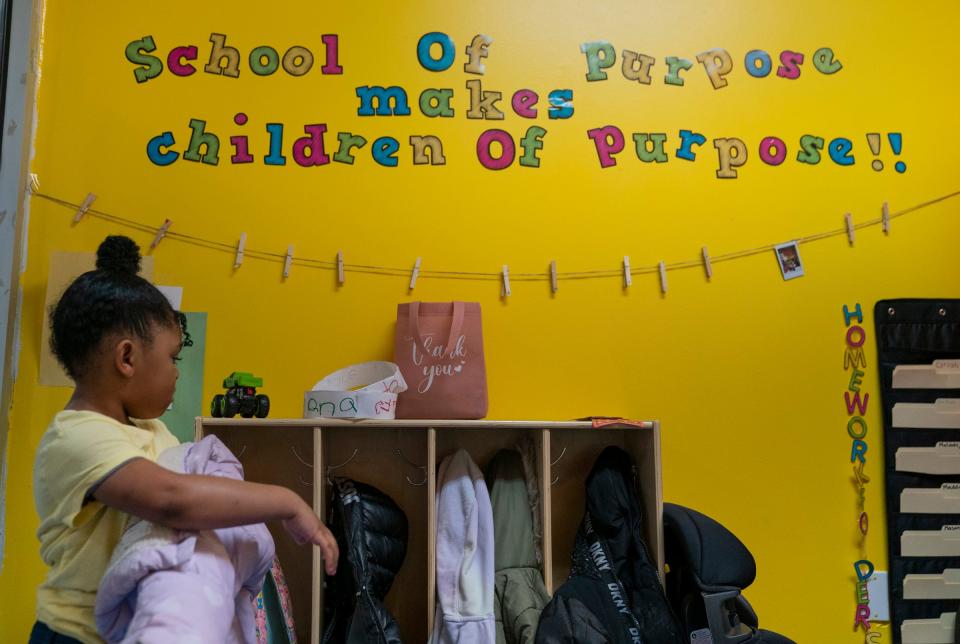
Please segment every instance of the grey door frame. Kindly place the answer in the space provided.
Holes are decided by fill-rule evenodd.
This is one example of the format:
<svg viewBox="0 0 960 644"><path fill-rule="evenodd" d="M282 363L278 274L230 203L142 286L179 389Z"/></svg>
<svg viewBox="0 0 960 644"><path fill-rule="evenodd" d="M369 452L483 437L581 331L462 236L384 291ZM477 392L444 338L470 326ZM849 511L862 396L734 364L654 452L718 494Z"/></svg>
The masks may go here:
<svg viewBox="0 0 960 644"><path fill-rule="evenodd" d="M0 136L0 569L3 563L6 505L7 448L13 389L19 357L19 326L22 297L20 278L26 263L27 199L27 186L35 120L36 72L44 0L0 0L0 15L8 16L9 28L0 35L0 50L6 50L0 57L0 66L5 61L2 113Z"/></svg>

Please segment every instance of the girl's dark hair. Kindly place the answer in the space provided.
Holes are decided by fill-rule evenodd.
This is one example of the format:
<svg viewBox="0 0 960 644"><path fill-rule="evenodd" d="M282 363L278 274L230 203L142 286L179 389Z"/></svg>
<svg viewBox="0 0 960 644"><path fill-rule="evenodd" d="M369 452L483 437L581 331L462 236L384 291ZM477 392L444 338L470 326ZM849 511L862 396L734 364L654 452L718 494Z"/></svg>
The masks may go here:
<svg viewBox="0 0 960 644"><path fill-rule="evenodd" d="M152 341L151 326L157 324L181 328L184 334L184 345L189 344L184 315L174 310L164 295L152 284L138 275L141 257L136 243L126 236L107 236L97 250L96 270L84 273L70 284L52 310L50 318L51 333L50 344L54 354L74 381L83 375L87 362L105 336L116 331L132 333L147 342Z"/></svg>

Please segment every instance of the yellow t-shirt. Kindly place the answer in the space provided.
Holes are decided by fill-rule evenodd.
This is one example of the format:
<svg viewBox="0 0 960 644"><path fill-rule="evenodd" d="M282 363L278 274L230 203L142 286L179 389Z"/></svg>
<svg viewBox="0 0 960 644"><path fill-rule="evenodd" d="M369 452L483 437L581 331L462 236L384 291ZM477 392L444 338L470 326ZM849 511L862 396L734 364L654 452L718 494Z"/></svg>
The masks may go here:
<svg viewBox="0 0 960 644"><path fill-rule="evenodd" d="M127 461L136 458L148 458L155 461L161 452L179 443L160 420L130 420L137 426L125 425L96 412L65 410L56 415L42 438L36 453L34 472L35 505L41 521L38 533L41 557L50 569L38 592L37 617L55 631L86 642L102 642L95 629L94 607L97 588L126 524L129 515L99 503L91 495L91 490Z"/></svg>

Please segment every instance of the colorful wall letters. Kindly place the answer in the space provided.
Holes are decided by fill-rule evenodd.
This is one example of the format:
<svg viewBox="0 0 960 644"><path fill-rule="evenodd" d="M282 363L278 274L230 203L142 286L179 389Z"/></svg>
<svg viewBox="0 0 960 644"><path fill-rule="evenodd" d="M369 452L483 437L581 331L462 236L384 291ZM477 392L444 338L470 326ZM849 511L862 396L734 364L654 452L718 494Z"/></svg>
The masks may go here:
<svg viewBox="0 0 960 644"><path fill-rule="evenodd" d="M183 117L187 127L178 134L172 129L155 134L146 141L146 156L153 165L165 167L182 160L206 165L259 163L270 166L285 165L288 153L298 167L317 167L337 163L353 165L362 149L363 162L396 168L405 159L414 166L446 165L442 139L432 133L409 138L404 152L399 138L383 133L336 131L325 121L294 126L278 120L256 124L270 135L265 150L252 150L247 133L248 120L241 107L234 115L238 131L211 132L204 117ZM618 59L614 44L600 40L579 44L588 82L627 82L649 92L659 76L667 92L676 90L700 81L719 92L733 82L802 82L804 68L808 75L833 76L845 68L832 48L823 46L811 54L785 49L775 56L758 48L744 53L741 65L727 49L711 48L688 59L676 56L658 57L622 49L619 81L612 70ZM263 43L244 52L229 43L227 34L210 33L209 45L177 44L168 49L148 34L125 45L124 55L133 66L133 81L142 85L167 72L177 78L193 77L201 70L211 82L235 82L252 77L267 85L277 75L296 77L306 83L323 82L323 76L344 74L338 34L322 34L316 44L279 47ZM451 86L410 88L399 85L357 84L354 92L358 117L455 118L459 115L470 120L567 120L576 114L573 88L518 88L508 92L484 85L480 78L470 78L458 90ZM803 134L794 143L772 133L752 143L735 136L712 136L691 127L669 132L631 131L638 167L668 162L671 154L681 161L715 158L717 179L737 179L754 153L765 166L776 167L788 162L817 166L825 158L838 168L856 165L855 139L845 135L828 139L816 133ZM501 170L514 166L540 168L548 129L538 126L488 129L477 136L476 161L487 170ZM442 79L441 85L451 85L458 51L452 35L429 31L410 47L421 67ZM585 130L601 169L617 166L628 139L620 125L606 124ZM476 33L465 48L462 73L481 77L496 60L494 38ZM871 169L880 173L884 168L881 132L866 133ZM901 175L907 164L899 158L903 148L903 133L887 132L890 151L897 159L893 169ZM229 156L220 156L221 141L228 139L233 148ZM613 114L629 113L629 106L608 106ZM291 141L290 128L307 134ZM207 62L198 68L202 52ZM694 75L698 65L703 75Z"/></svg>

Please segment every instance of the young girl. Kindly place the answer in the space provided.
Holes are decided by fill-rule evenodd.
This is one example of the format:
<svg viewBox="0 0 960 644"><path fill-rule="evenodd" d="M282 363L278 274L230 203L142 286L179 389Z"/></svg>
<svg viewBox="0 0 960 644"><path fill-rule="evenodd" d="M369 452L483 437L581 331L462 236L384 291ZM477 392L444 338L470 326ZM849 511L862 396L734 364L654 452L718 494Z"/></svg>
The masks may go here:
<svg viewBox="0 0 960 644"><path fill-rule="evenodd" d="M279 520L296 541L320 546L328 575L335 572L338 555L335 539L307 504L290 489L223 478L173 473L154 463L160 452L179 443L158 418L172 402L178 372L176 365L184 340L182 318L155 287L137 275L140 262L139 247L127 237L107 237L98 249L96 269L80 276L66 289L52 313L51 348L77 386L64 411L56 414L38 446L34 471L35 504L41 521L38 531L41 556L50 569L38 592L37 620L29 642L101 642L94 624L94 604L98 586L129 514L179 530L204 530Z"/></svg>

